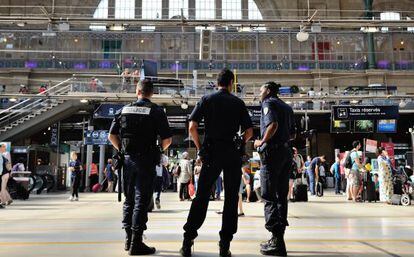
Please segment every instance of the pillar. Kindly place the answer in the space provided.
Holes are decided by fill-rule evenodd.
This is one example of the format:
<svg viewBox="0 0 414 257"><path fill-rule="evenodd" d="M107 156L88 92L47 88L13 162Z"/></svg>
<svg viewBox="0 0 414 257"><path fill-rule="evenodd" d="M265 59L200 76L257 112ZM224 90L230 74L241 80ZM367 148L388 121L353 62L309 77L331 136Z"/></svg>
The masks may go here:
<svg viewBox="0 0 414 257"><path fill-rule="evenodd" d="M375 49L374 34L372 33L367 33L368 56L368 69L375 69L376 67ZM365 8L365 19L369 20L372 19L373 15L372 11L373 9L373 0L364 0Z"/></svg>
<svg viewBox="0 0 414 257"><path fill-rule="evenodd" d="M195 0L188 0L188 15L189 15L188 19L193 20L195 20L196 16L196 7Z"/></svg>
<svg viewBox="0 0 414 257"><path fill-rule="evenodd" d="M99 148L100 148L99 163L99 182L101 183L103 181L104 177L105 161L105 149L106 145L100 145Z"/></svg>
<svg viewBox="0 0 414 257"><path fill-rule="evenodd" d="M115 0L109 0L108 3L108 18L115 18Z"/></svg>
<svg viewBox="0 0 414 257"><path fill-rule="evenodd" d="M135 18L138 19L142 19L142 0L135 0Z"/></svg>
<svg viewBox="0 0 414 257"><path fill-rule="evenodd" d="M169 0L162 0L162 19L169 19Z"/></svg>
<svg viewBox="0 0 414 257"><path fill-rule="evenodd" d="M215 0L215 13L216 19L222 19L222 0Z"/></svg>
<svg viewBox="0 0 414 257"><path fill-rule="evenodd" d="M89 189L90 183L89 177L91 172L91 164L93 160L93 145L87 145L86 160L86 171L85 180L86 191ZM94 129L94 127L89 125L88 128L89 131L93 131Z"/></svg>
<svg viewBox="0 0 414 257"><path fill-rule="evenodd" d="M242 0L241 3L242 19L245 20L249 19L248 15L249 13L249 11L248 0Z"/></svg>

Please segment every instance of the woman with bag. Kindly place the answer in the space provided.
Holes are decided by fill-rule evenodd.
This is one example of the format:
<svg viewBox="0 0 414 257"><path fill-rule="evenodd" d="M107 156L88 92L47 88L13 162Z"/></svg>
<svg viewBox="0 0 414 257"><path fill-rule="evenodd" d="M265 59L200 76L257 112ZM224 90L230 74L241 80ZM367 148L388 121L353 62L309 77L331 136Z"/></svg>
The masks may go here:
<svg viewBox="0 0 414 257"><path fill-rule="evenodd" d="M383 148L379 147L377 151L378 157L378 164L379 186L380 200L381 202L385 202L389 204L391 204L391 198L393 194L392 172L388 155L387 151Z"/></svg>
<svg viewBox="0 0 414 257"><path fill-rule="evenodd" d="M0 202L0 208L4 208L4 205L10 205L13 201L7 189L8 181L10 177L11 171L11 164L9 160L3 155L6 151L6 145L1 143L0 148L0 169L1 181Z"/></svg>

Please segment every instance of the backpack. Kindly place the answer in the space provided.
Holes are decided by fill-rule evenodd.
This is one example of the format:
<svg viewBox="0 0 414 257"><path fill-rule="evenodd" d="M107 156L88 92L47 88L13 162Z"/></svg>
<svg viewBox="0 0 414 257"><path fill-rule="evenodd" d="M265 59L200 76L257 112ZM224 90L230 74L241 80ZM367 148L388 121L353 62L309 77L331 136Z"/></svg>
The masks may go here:
<svg viewBox="0 0 414 257"><path fill-rule="evenodd" d="M174 175L177 177L179 177L181 173L181 167L182 166L178 165L174 172Z"/></svg>
<svg viewBox="0 0 414 257"><path fill-rule="evenodd" d="M352 152L354 152L354 150L353 150L351 151L350 151L346 158L344 163L344 167L348 169L351 169L353 165L353 162L351 156Z"/></svg>

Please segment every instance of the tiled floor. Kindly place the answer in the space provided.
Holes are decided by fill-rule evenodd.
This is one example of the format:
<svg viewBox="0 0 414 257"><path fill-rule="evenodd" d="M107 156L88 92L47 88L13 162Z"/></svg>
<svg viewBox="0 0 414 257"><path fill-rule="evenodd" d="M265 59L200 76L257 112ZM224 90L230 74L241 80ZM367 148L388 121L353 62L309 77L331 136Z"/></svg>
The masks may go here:
<svg viewBox="0 0 414 257"><path fill-rule="evenodd" d="M33 196L27 201L17 201L7 209L0 211L0 257L27 257L31 256L42 257L71 257L96 256L109 257L128 256L123 250L123 233L120 222L121 212L121 204L116 202L116 194L81 194L81 202L67 202L68 195L56 194ZM379 203L371 203L357 204L346 202L342 196L334 196L328 192L324 198L313 198L307 203L291 203L289 213L291 226L288 228L286 236L289 256L325 256L338 257L353 256L357 257L414 256L414 207L390 206ZM146 235L148 244L157 247L157 256L177 256L182 237L182 229L191 202L179 202L175 193L162 194L162 209L151 214ZM260 256L258 244L270 236L264 228L263 207L261 203L244 203L246 217L239 218L239 230L232 244L232 255L241 257ZM218 256L217 240L222 217L214 212L220 210L223 202L220 202L211 202L206 222L200 231L195 246L194 256Z"/></svg>

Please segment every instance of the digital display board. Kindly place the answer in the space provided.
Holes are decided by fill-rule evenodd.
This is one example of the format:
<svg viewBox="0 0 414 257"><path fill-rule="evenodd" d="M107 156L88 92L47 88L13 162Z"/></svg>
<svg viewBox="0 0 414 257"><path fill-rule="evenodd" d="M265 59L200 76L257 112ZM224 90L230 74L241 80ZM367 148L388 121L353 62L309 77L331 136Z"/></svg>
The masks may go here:
<svg viewBox="0 0 414 257"><path fill-rule="evenodd" d="M396 133L397 131L397 121L393 119L391 120L378 120L377 127L377 132L380 133Z"/></svg>

